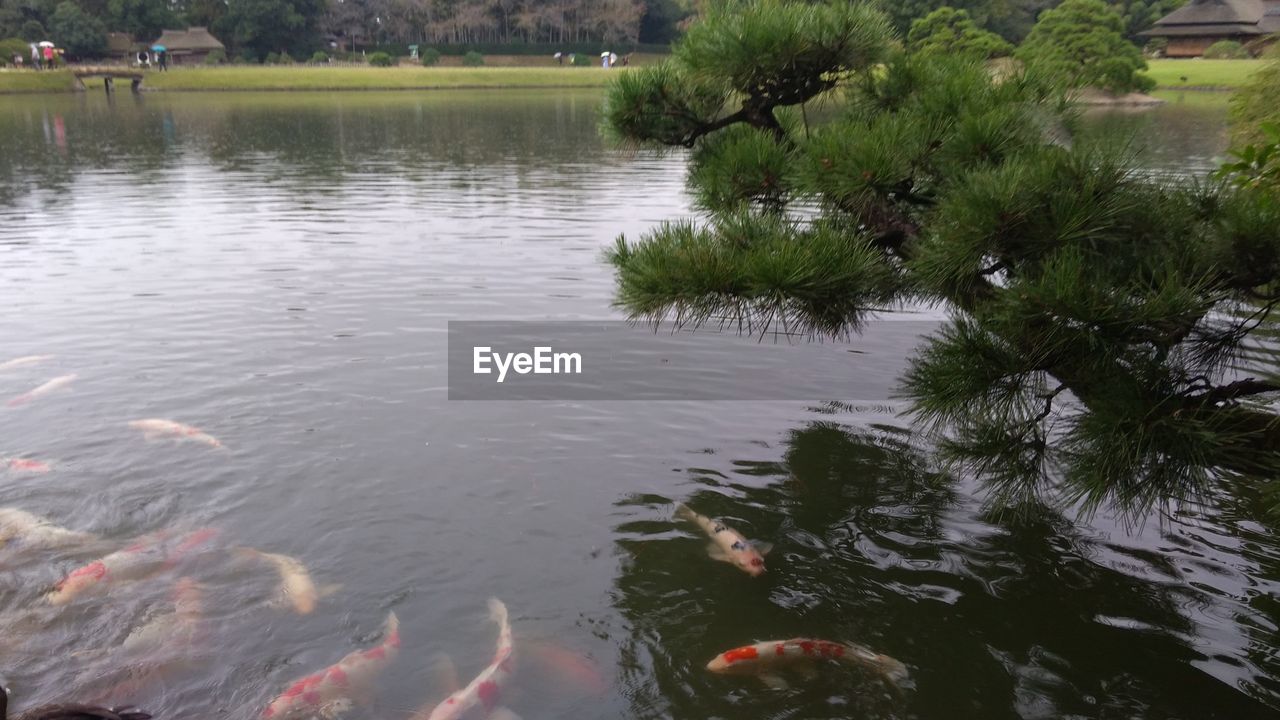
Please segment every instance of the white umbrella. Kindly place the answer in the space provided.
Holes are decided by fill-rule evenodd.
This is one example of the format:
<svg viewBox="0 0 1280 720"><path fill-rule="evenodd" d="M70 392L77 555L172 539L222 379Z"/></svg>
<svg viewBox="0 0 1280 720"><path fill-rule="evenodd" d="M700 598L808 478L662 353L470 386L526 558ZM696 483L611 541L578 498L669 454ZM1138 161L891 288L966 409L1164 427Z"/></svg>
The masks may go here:
<svg viewBox="0 0 1280 720"><path fill-rule="evenodd" d="M55 44L49 41L42 41L38 43L38 47L55 47Z"/></svg>
<svg viewBox="0 0 1280 720"><path fill-rule="evenodd" d="M609 51L605 51L600 54L601 57L606 57L610 55L610 53Z"/></svg>

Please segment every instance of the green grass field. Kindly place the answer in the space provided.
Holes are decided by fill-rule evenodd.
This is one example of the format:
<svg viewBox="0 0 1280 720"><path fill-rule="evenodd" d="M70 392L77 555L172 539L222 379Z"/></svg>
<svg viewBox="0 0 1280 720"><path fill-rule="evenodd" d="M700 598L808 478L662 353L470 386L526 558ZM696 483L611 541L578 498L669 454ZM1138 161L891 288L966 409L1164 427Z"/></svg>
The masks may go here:
<svg viewBox="0 0 1280 720"><path fill-rule="evenodd" d="M164 73L149 71L143 83L144 90L168 91L293 90L316 91L367 90L412 90L466 88L530 88L597 87L605 85L614 72L598 68L536 67L484 67L478 68L444 67L427 68L417 67L374 68L363 66L235 66L211 68L174 68ZM46 92L69 91L73 86L70 70L47 72L21 71L0 72L0 93ZM120 82L117 86L120 91L128 92L128 83ZM91 81L91 89L101 88L101 81Z"/></svg>
<svg viewBox="0 0 1280 720"><path fill-rule="evenodd" d="M1148 74L1157 81L1159 89L1196 88L1230 90L1243 85L1251 75L1263 65L1265 61L1256 59L1240 60L1168 59L1148 60L1149 67Z"/></svg>

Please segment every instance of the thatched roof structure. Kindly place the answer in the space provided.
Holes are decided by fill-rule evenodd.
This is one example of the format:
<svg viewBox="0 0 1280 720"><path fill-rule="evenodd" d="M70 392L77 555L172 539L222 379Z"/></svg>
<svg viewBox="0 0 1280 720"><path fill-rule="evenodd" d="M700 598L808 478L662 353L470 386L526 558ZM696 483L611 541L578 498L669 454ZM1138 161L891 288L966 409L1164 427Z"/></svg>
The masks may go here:
<svg viewBox="0 0 1280 720"><path fill-rule="evenodd" d="M224 45L208 32L207 27L191 27L184 30L163 30L162 35L151 44L164 46L169 53L190 52L206 52L218 49L225 49Z"/></svg>
<svg viewBox="0 0 1280 720"><path fill-rule="evenodd" d="M1247 38L1266 35L1280 31L1280 0L1191 0L1191 2L1156 22L1154 27L1139 34L1151 37L1222 37Z"/></svg>

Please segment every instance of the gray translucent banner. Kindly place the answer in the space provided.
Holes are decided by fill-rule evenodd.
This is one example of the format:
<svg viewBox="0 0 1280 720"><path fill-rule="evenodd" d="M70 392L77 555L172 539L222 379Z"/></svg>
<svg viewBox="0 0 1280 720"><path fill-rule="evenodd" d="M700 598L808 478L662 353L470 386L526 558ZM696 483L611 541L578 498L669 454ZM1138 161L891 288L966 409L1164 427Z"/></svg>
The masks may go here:
<svg viewBox="0 0 1280 720"><path fill-rule="evenodd" d="M761 337L716 330L680 331L618 321L561 321L553 322L453 321L448 323L448 396L450 400L688 400L888 402L921 338L939 328L938 320L889 320L869 323L862 332L845 340L819 342L768 335Z"/></svg>

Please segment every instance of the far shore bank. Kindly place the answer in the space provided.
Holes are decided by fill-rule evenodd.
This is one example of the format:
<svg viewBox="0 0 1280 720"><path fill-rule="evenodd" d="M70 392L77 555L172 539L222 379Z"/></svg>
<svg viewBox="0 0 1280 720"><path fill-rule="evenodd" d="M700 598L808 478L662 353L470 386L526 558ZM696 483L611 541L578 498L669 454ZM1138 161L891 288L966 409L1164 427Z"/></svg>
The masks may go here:
<svg viewBox="0 0 1280 720"><path fill-rule="evenodd" d="M228 66L208 68L173 68L166 72L147 70L141 88L145 92L240 91L368 91L466 89L538 89L603 87L617 71L595 67L553 67L541 68L519 67L402 67L382 68L362 66L299 66ZM0 72L0 94L73 92L77 89L71 68L50 71L14 70ZM86 80L88 91L102 91L101 79ZM117 82L116 92L129 93L128 82Z"/></svg>

